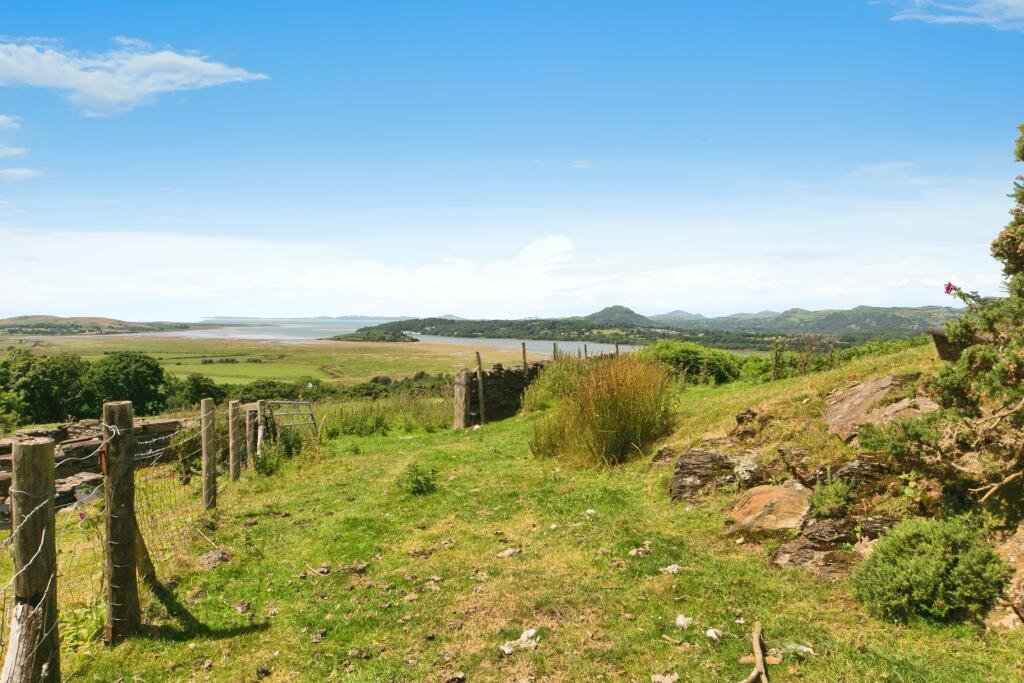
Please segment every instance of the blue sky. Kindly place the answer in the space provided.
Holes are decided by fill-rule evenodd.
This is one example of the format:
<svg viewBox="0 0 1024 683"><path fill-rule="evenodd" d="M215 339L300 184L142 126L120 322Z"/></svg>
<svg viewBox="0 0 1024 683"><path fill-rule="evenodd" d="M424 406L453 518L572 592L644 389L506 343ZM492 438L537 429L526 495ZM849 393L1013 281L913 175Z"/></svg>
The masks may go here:
<svg viewBox="0 0 1024 683"><path fill-rule="evenodd" d="M1024 60L1024 0L708 2L604 2L46 3L5 2L0 40L0 245L4 266L0 315L36 313L107 315L135 319L192 319L208 315L440 314L507 316L579 314L617 302L647 313L679 308L713 315L745 310L947 303L943 282L997 294L1001 280L987 245L1007 218L1015 125L1024 120L1020 67Z"/></svg>

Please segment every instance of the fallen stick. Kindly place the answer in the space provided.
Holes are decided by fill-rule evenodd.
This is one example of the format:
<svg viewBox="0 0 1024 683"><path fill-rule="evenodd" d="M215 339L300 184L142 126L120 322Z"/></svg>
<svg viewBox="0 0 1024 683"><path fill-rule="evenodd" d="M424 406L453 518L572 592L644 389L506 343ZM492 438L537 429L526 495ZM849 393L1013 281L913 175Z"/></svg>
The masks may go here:
<svg viewBox="0 0 1024 683"><path fill-rule="evenodd" d="M755 663L753 671L740 683L768 683L769 680L764 657L764 653L762 639L762 626L760 621L756 621L753 627L751 638Z"/></svg>

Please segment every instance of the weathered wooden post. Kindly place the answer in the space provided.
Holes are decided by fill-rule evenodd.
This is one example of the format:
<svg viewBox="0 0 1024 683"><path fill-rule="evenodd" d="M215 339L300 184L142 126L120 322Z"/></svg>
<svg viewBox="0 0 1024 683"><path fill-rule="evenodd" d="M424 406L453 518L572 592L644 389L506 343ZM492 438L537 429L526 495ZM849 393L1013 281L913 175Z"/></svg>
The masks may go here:
<svg viewBox="0 0 1024 683"><path fill-rule="evenodd" d="M103 635L104 642L111 645L120 642L142 623L136 574L136 522L134 506L134 459L135 445L133 407L130 401L103 403L103 420L106 442L103 455L104 471L104 488L106 515L106 556L107 620Z"/></svg>
<svg viewBox="0 0 1024 683"><path fill-rule="evenodd" d="M583 357L585 358L589 358L588 347L586 343L584 343L583 348Z"/></svg>
<svg viewBox="0 0 1024 683"><path fill-rule="evenodd" d="M528 367L527 360L527 356L526 343L524 340L521 344L522 355L523 365L524 371Z"/></svg>
<svg viewBox="0 0 1024 683"><path fill-rule="evenodd" d="M453 383L454 421L453 425L455 429L465 429L471 426L470 385L470 372L463 370L456 374Z"/></svg>
<svg viewBox="0 0 1024 683"><path fill-rule="evenodd" d="M208 510L216 507L217 482L214 415L214 399L206 398L201 400L201 439L202 455L201 474L203 489L203 498L204 508Z"/></svg>
<svg viewBox="0 0 1024 683"><path fill-rule="evenodd" d="M229 422L229 477L231 481L238 481L240 477L241 465L241 457L243 446L244 431L245 427L239 401L233 400L228 402Z"/></svg>
<svg viewBox="0 0 1024 683"><path fill-rule="evenodd" d="M617 342L615 342L614 348L614 352L615 356L618 356L619 354L619 343Z"/></svg>
<svg viewBox="0 0 1024 683"><path fill-rule="evenodd" d="M553 360L557 360L558 354L558 347L557 342L553 342L552 345L552 358Z"/></svg>
<svg viewBox="0 0 1024 683"><path fill-rule="evenodd" d="M246 457L244 465L246 468L250 467L252 461L257 452L258 440L258 411L249 408L246 412Z"/></svg>
<svg viewBox="0 0 1024 683"><path fill-rule="evenodd" d="M57 575L54 508L54 441L48 438L33 438L14 442L12 459L11 521L14 534L10 540L14 559L14 604L7 644L7 653L0 679L5 683L34 683L38 681L60 681L59 640L57 620L56 581Z"/></svg>
<svg viewBox="0 0 1024 683"><path fill-rule="evenodd" d="M265 415L266 413L265 401L261 400L257 400L257 446L256 453L261 455L264 441L267 439Z"/></svg>
<svg viewBox="0 0 1024 683"><path fill-rule="evenodd" d="M480 353L476 351L477 374L478 394L479 422L482 426L486 422L483 369Z"/></svg>

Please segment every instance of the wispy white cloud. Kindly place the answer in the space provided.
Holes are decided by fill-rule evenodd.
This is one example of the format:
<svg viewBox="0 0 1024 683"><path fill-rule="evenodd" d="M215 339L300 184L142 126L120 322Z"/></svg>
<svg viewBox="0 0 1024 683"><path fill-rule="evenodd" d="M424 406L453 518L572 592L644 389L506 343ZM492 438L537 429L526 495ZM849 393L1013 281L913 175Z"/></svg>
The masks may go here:
<svg viewBox="0 0 1024 683"><path fill-rule="evenodd" d="M5 158L23 156L26 152L26 148L19 147L0 145L0 158Z"/></svg>
<svg viewBox="0 0 1024 683"><path fill-rule="evenodd" d="M579 160L574 160L568 163L571 168L583 170L594 168L598 164L594 161L585 159Z"/></svg>
<svg viewBox="0 0 1024 683"><path fill-rule="evenodd" d="M903 9L898 9L893 19L919 21L936 24L952 24L985 25L1002 30L1024 31L1024 0L896 0L894 4Z"/></svg>
<svg viewBox="0 0 1024 683"><path fill-rule="evenodd" d="M0 181L18 181L38 177L42 175L40 171L30 168L0 168Z"/></svg>
<svg viewBox="0 0 1024 683"><path fill-rule="evenodd" d="M0 114L0 129L16 129L20 127L19 118L14 116Z"/></svg>
<svg viewBox="0 0 1024 683"><path fill-rule="evenodd" d="M728 313L752 308L843 307L864 303L885 304L943 303L942 284L950 279L975 289L996 293L1001 279L985 243L881 251L872 246L827 248L811 256L760 249L729 253L702 250L678 254L672 261L651 262L610 257L598 259L578 250L567 235L550 234L523 244L518 251L482 256L456 254L424 257L410 261L355 256L344 244L150 231L112 232L45 231L0 227L0 244L23 257L6 265L6 288L0 298L0 314L34 313L102 314L125 318L193 319L210 314L293 316L349 313L424 315L448 310L469 317L583 314L617 302L649 314L679 308L706 313ZM76 263L97 244L104 244L104 256L123 265L118 282L99 277L83 277ZM119 309L88 309L103 300L117 300ZM137 259L139 253L161 254L160 259ZM117 284L125 281L136 283L127 294ZM487 288L467 286L485 280ZM41 260L26 266L32 256Z"/></svg>
<svg viewBox="0 0 1024 683"><path fill-rule="evenodd" d="M57 45L25 39L0 43L0 84L15 84L54 89L64 92L71 103L90 115L107 115L122 112L152 101L164 93L197 89L230 83L260 80L268 76L213 61L200 54L155 48L143 41L118 36L114 41L117 47L109 51L88 53L63 49Z"/></svg>

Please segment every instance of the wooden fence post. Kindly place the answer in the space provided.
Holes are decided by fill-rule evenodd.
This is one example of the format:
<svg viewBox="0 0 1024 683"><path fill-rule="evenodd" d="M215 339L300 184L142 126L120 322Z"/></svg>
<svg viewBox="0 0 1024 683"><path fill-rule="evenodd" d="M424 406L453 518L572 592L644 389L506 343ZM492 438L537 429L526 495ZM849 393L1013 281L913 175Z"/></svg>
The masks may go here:
<svg viewBox="0 0 1024 683"><path fill-rule="evenodd" d="M614 346L614 352L615 356L618 356L619 354L619 344L617 341Z"/></svg>
<svg viewBox="0 0 1024 683"><path fill-rule="evenodd" d="M136 522L134 506L134 465L135 445L133 407L130 401L103 403L103 418L106 442L103 453L105 506L106 510L106 553L107 619L103 635L103 641L110 645L120 642L142 623L136 573Z"/></svg>
<svg viewBox="0 0 1024 683"><path fill-rule="evenodd" d="M13 447L11 498L12 548L14 559L14 603L7 645L7 654L0 679L5 682L60 681L60 643L57 622L56 580L57 576L54 507L54 441L48 438L34 438L16 441Z"/></svg>
<svg viewBox="0 0 1024 683"><path fill-rule="evenodd" d="M478 403L480 424L483 425L486 421L483 370L480 353L476 351L477 372L478 394Z"/></svg>
<svg viewBox="0 0 1024 683"><path fill-rule="evenodd" d="M239 401L233 400L228 402L229 424L229 477L231 481L238 481L240 477L240 463L243 446L244 430L244 425Z"/></svg>
<svg viewBox="0 0 1024 683"><path fill-rule="evenodd" d="M202 453L201 474L203 489L203 498L204 508L208 510L216 507L217 480L214 423L214 399L206 398L201 400L201 439Z"/></svg>
<svg viewBox="0 0 1024 683"><path fill-rule="evenodd" d="M455 429L465 429L471 427L470 384L471 380L469 371L463 370L457 373L453 382L454 421L453 425Z"/></svg>
<svg viewBox="0 0 1024 683"><path fill-rule="evenodd" d="M526 343L524 340L521 345L522 353L523 366L524 370L528 367L527 360L527 356Z"/></svg>
<svg viewBox="0 0 1024 683"><path fill-rule="evenodd" d="M553 342L552 345L552 358L553 360L557 360L558 354L558 347L557 342Z"/></svg>
<svg viewBox="0 0 1024 683"><path fill-rule="evenodd" d="M586 343L584 343L583 348L583 354L584 358L589 358L588 347Z"/></svg>
<svg viewBox="0 0 1024 683"><path fill-rule="evenodd" d="M265 417L266 413L265 400L257 400L257 448L256 453L258 454L262 453L263 443L268 437L266 427L266 421Z"/></svg>
<svg viewBox="0 0 1024 683"><path fill-rule="evenodd" d="M253 459L257 452L258 428L258 411L249 408L246 412L246 458L244 464L246 468L250 467Z"/></svg>

